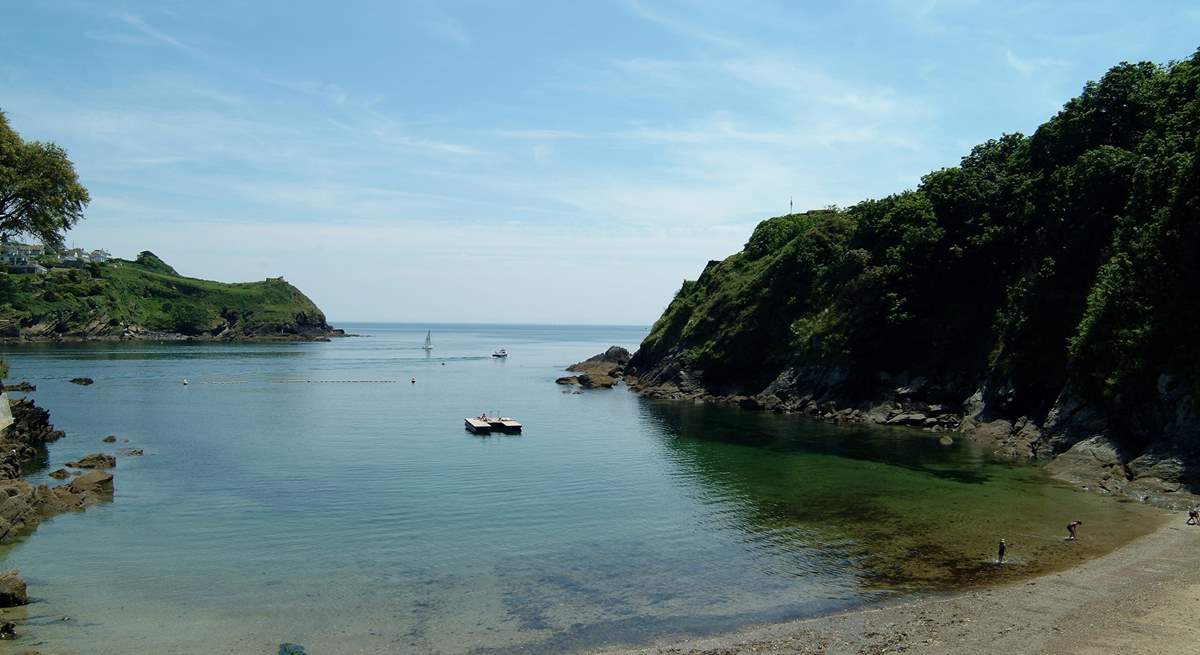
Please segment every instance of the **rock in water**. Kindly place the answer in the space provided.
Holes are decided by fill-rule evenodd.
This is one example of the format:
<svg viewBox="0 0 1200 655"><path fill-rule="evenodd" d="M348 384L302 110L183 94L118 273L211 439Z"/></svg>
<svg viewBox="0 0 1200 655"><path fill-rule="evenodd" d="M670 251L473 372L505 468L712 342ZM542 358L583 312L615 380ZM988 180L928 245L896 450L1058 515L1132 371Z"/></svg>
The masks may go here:
<svg viewBox="0 0 1200 655"><path fill-rule="evenodd" d="M105 443L115 443L117 439L116 439L115 435L108 435L101 440Z"/></svg>
<svg viewBox="0 0 1200 655"><path fill-rule="evenodd" d="M76 461L67 462L67 466L78 468L111 468L116 466L116 458L110 455L99 453L95 453L86 456Z"/></svg>
<svg viewBox="0 0 1200 655"><path fill-rule="evenodd" d="M125 448L120 451L122 455L129 456L142 456L144 453L143 449L133 448Z"/></svg>
<svg viewBox="0 0 1200 655"><path fill-rule="evenodd" d="M93 384L94 380L88 377L77 377L70 380L71 383L84 386Z"/></svg>
<svg viewBox="0 0 1200 655"><path fill-rule="evenodd" d="M67 489L77 494L90 494L88 493L100 494L111 493L113 488L113 475L100 471L92 471L73 480L65 485Z"/></svg>
<svg viewBox="0 0 1200 655"><path fill-rule="evenodd" d="M289 643L281 643L278 651L278 655L306 655L304 648L301 645Z"/></svg>
<svg viewBox="0 0 1200 655"><path fill-rule="evenodd" d="M15 639L17 635L15 622L7 621L0 624L0 639L5 640Z"/></svg>
<svg viewBox="0 0 1200 655"><path fill-rule="evenodd" d="M49 477L57 479L65 479L70 477L70 472L63 468L60 468L48 474Z"/></svg>
<svg viewBox="0 0 1200 655"><path fill-rule="evenodd" d="M565 376L556 379L555 382L560 385L576 385L580 384L579 378L576 376Z"/></svg>
<svg viewBox="0 0 1200 655"><path fill-rule="evenodd" d="M26 582L20 577L18 571L14 569L0 574L0 607L13 607L26 605L28 602Z"/></svg>

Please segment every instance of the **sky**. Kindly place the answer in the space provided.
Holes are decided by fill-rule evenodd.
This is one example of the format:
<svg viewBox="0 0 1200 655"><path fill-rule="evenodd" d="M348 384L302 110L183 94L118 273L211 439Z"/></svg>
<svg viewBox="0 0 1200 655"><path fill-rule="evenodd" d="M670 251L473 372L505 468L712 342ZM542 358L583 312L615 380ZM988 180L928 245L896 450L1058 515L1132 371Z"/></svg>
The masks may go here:
<svg viewBox="0 0 1200 655"><path fill-rule="evenodd" d="M1008 132L1029 133L1118 61L1185 59L1200 45L1200 2L990 2L963 0L732 3L719 0L304 2L0 0L0 107L23 138L53 141L66 148L93 200L68 242L128 258L150 249L185 275L232 282L283 276L308 294L332 321L417 321L650 325L685 279L695 279L706 262L737 252L759 220L795 209L842 206L912 188L926 172L955 164L973 145Z"/></svg>

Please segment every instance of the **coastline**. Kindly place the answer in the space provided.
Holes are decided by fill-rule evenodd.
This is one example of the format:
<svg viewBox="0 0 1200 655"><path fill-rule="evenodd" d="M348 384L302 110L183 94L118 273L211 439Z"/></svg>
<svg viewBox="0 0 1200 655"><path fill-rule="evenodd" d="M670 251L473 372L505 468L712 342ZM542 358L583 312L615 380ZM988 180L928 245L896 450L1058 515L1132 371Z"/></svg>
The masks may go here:
<svg viewBox="0 0 1200 655"><path fill-rule="evenodd" d="M1194 652L1200 633L1200 569L1194 565L1194 554L1200 546L1200 527L1185 525L1183 517L1163 511L1159 528L1105 555L1064 570L998 586L887 602L847 612L756 627L710 637L661 642L647 647L600 650L594 655L731 655L735 653L758 653L778 655L853 654L917 651L924 653L978 655L1003 653L1007 655L1064 653L1181 654Z"/></svg>
<svg viewBox="0 0 1200 655"><path fill-rule="evenodd" d="M206 335L187 335L180 333L137 333L118 335L94 335L60 334L32 336L0 337L0 344L82 343L98 342L103 343L132 342L204 342L208 343L231 342L253 343L258 342L327 342L335 338L342 338L350 336L338 327L331 330L308 334L298 334L277 333L256 335L252 334L240 335L231 337Z"/></svg>

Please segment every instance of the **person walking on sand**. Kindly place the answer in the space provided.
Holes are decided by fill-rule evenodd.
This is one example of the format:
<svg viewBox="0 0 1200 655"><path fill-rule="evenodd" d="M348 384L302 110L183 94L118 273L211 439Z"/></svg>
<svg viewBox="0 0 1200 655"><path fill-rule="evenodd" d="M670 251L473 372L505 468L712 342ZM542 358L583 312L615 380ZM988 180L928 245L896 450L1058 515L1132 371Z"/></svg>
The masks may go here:
<svg viewBox="0 0 1200 655"><path fill-rule="evenodd" d="M997 562L998 564L1002 564L1005 562L1006 548L1006 541L1002 538L999 543L998 549Z"/></svg>
<svg viewBox="0 0 1200 655"><path fill-rule="evenodd" d="M1191 509L1188 513L1189 517L1187 521L1187 525L1200 525L1200 510L1196 509Z"/></svg>
<svg viewBox="0 0 1200 655"><path fill-rule="evenodd" d="M1075 540L1077 537L1076 531L1078 526L1082 525L1082 521L1076 520L1071 522L1067 526L1067 528L1069 535L1066 540Z"/></svg>

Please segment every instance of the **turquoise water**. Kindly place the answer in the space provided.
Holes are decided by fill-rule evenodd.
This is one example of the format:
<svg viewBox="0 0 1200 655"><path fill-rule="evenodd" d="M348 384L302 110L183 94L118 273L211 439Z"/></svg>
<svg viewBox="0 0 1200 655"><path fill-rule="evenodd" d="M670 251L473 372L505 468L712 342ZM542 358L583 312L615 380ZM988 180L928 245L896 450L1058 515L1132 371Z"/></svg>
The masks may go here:
<svg viewBox="0 0 1200 655"><path fill-rule="evenodd" d="M47 471L83 454L137 446L146 456L119 458L114 502L50 520L29 538L0 551L0 566L20 568L38 602L28 608L21 647L53 652L274 653L281 641L303 644L310 653L559 653L708 632L839 609L905 589L934 588L987 575L986 560L997 534L1017 535L1013 570L1051 564L1062 544L1053 534L1065 513L1096 524L1131 525L1135 509L1053 485L1035 469L991 463L963 445L946 448L921 432L835 428L797 418L641 399L624 389L570 394L553 382L564 366L616 343L634 349L645 328L415 325L345 325L362 338L295 344L106 344L3 346L15 378L37 383L35 398L69 436L50 448ZM515 416L527 426L520 436L477 437L463 430L462 418L485 411ZM1089 547L1108 548L1127 535L1114 529ZM428 357L419 347L430 328L436 349ZM77 375L96 379L88 388L67 383ZM488 355L502 345L512 354L506 361ZM101 444L110 432L130 443Z"/></svg>

